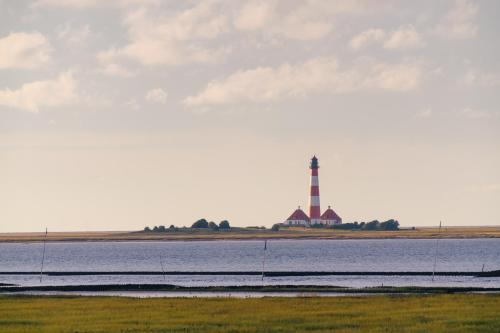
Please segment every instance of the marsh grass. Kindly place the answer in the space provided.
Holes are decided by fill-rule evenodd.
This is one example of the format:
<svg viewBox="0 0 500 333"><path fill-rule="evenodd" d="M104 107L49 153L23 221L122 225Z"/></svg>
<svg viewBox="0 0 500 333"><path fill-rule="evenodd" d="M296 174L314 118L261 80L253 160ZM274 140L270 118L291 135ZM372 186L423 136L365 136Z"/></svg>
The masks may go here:
<svg viewBox="0 0 500 333"><path fill-rule="evenodd" d="M326 298L319 297L242 299L228 298L148 298L144 299L107 297L30 297L8 296L0 297L0 332L135 332L344 332L500 332L500 295L461 294L457 295L344 297Z"/></svg>

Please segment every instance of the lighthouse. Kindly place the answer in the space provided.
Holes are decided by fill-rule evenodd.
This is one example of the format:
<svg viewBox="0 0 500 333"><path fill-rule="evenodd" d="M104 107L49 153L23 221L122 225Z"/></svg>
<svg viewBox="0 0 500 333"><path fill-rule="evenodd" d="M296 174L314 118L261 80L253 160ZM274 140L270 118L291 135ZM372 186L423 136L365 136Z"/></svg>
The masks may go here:
<svg viewBox="0 0 500 333"><path fill-rule="evenodd" d="M304 227L308 227L319 224L323 227L327 227L342 223L342 217L341 219L329 205L327 210L322 215L320 208L320 200L319 187L318 172L319 166L317 157L313 156L310 163L311 176L310 185L309 210L309 216L308 216L299 208L295 210L289 218L282 223L283 226L295 227L299 226Z"/></svg>
<svg viewBox="0 0 500 333"><path fill-rule="evenodd" d="M310 224L321 224L322 222L321 218L320 201L319 187L318 172L319 167L318 163L318 159L314 155L311 160L310 167L311 171L310 192L309 208L309 212Z"/></svg>

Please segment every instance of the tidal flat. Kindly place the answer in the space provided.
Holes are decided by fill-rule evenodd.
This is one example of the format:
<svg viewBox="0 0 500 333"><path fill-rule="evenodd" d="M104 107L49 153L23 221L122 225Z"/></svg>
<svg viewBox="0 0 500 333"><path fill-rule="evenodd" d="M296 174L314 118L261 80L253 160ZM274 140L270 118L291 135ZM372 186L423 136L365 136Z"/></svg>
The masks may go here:
<svg viewBox="0 0 500 333"><path fill-rule="evenodd" d="M0 332L39 332L43 333L66 332L269 332L458 332L497 332L500 325L500 295L465 294L447 295L411 295L331 298L311 297L285 298L252 298L248 299L228 298L126 298L110 297L0 296Z"/></svg>

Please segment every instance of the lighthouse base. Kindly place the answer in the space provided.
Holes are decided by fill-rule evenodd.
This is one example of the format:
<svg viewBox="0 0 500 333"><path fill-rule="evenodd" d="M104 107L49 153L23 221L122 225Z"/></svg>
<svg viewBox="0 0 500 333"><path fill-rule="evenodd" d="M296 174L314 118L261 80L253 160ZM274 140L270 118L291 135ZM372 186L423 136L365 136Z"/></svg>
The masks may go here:
<svg viewBox="0 0 500 333"><path fill-rule="evenodd" d="M312 225L319 224L323 224L324 222L320 219L310 219L310 224Z"/></svg>

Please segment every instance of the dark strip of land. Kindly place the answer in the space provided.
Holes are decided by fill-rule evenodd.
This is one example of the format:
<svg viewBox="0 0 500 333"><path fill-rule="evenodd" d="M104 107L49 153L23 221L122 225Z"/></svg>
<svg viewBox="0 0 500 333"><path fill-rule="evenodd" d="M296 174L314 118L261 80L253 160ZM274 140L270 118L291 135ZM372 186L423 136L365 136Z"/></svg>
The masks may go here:
<svg viewBox="0 0 500 333"><path fill-rule="evenodd" d="M40 286L8 286L0 287L0 293L23 292L98 292L121 291L156 291L179 292L205 292L209 293L218 292L272 292L322 293L377 294L389 294L413 293L417 294L438 293L455 293L478 292L500 292L500 288L464 287L391 287L392 286L382 287L353 288L334 286L296 285L240 286L221 286L199 287L187 287L169 284L104 284L102 285L62 285Z"/></svg>
<svg viewBox="0 0 500 333"><path fill-rule="evenodd" d="M249 276L262 275L270 277L310 276L430 276L434 275L439 276L472 276L481 277L486 276L491 277L500 276L500 270L494 271L479 272L461 271L440 271L436 272L428 271L340 271L265 271L264 273L261 271L164 271L166 272L158 271L47 271L42 274L49 276L73 276L122 275L215 275L226 275ZM17 272L1 271L0 275L37 275L41 272L25 271Z"/></svg>

